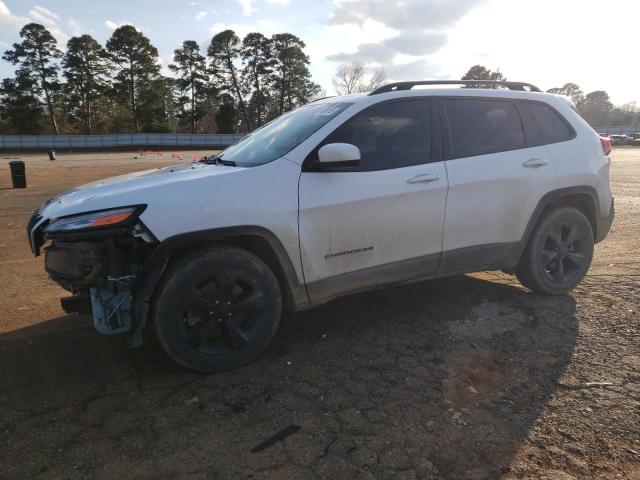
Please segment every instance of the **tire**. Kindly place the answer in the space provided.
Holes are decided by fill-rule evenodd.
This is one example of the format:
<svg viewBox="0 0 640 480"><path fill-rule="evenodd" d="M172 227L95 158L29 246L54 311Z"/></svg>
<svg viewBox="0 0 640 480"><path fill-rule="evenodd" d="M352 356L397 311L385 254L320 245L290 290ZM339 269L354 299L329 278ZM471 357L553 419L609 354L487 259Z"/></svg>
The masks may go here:
<svg viewBox="0 0 640 480"><path fill-rule="evenodd" d="M275 275L259 258L247 251L234 247L218 247L197 252L173 264L163 277L152 306L152 320L158 341L163 350L174 360L189 369L206 372L214 372L232 369L250 362L266 348L276 331L281 317L282 303L281 291Z"/></svg>
<svg viewBox="0 0 640 480"><path fill-rule="evenodd" d="M590 266L592 260L594 247L594 236L592 227L586 216L578 209L571 207L561 207L544 215L540 220L531 236L519 263L516 273L517 278L522 284L535 292L548 295L558 295L567 293L577 286L585 276Z"/></svg>

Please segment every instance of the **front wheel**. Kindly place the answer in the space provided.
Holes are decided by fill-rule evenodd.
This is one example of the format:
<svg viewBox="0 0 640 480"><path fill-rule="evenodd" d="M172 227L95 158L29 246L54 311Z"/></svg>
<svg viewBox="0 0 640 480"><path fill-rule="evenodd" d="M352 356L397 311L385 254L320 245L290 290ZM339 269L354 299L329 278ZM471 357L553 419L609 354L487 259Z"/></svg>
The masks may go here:
<svg viewBox="0 0 640 480"><path fill-rule="evenodd" d="M249 252L235 247L219 247L201 251L178 261L167 271L156 294L152 311L155 330L160 345L171 358L190 369L209 372L232 369L248 363L266 348L278 326L281 314L282 300L278 282L272 271L258 258Z"/></svg>
<svg viewBox="0 0 640 480"><path fill-rule="evenodd" d="M522 256L516 272L517 277L521 283L535 292L551 295L557 295L566 293L573 289L585 276L591 264L594 248L594 234L590 223L586 216L579 210L572 207L561 207L546 214L537 225Z"/></svg>

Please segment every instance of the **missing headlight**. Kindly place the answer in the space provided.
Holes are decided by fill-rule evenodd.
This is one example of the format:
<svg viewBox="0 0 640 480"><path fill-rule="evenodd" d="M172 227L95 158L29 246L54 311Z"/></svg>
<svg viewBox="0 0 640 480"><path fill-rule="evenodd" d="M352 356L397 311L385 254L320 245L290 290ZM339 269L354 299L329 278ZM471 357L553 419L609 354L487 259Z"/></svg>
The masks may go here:
<svg viewBox="0 0 640 480"><path fill-rule="evenodd" d="M103 277L107 263L105 246L103 242L86 242L56 242L46 248L45 257L45 269L52 279L57 282L67 290L72 292L96 283Z"/></svg>

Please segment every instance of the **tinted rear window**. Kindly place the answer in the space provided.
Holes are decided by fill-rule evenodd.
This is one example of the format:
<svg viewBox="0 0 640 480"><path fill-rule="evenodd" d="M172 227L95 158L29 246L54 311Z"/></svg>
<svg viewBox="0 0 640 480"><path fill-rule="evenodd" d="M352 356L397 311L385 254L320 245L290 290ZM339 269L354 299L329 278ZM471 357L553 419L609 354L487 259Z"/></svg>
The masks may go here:
<svg viewBox="0 0 640 480"><path fill-rule="evenodd" d="M513 103L509 101L474 99L444 99L450 135L450 151L447 156L451 158L467 157L517 149L525 146L524 136L519 115Z"/></svg>
<svg viewBox="0 0 640 480"><path fill-rule="evenodd" d="M541 145L555 143L565 141L573 138L573 132L566 122L550 107L544 104L529 102L519 102L518 107L521 113L526 135L527 145Z"/></svg>

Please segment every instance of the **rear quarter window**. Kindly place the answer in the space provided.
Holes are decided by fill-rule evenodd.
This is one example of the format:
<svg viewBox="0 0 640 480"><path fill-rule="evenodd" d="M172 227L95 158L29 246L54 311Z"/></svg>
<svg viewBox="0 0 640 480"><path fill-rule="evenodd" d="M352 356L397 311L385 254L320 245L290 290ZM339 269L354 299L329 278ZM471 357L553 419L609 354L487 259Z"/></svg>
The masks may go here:
<svg viewBox="0 0 640 480"><path fill-rule="evenodd" d="M534 102L518 102L518 108L521 114L524 127L527 145L532 146L549 144L561 142L569 140L574 137L574 132L566 120L561 117L555 110L546 104Z"/></svg>

